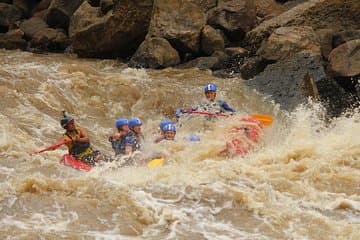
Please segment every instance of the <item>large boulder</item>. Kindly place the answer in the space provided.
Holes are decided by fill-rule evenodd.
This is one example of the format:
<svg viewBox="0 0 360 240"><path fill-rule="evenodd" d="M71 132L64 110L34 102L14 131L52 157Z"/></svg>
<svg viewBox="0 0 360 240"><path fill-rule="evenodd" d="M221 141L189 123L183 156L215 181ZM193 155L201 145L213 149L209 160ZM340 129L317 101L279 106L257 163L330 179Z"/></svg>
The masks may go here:
<svg viewBox="0 0 360 240"><path fill-rule="evenodd" d="M69 26L70 19L73 14L77 9L84 1L85 0L74 0L70 1L66 0L52 0L45 16L45 20L50 27L55 28L61 28L65 30L67 30Z"/></svg>
<svg viewBox="0 0 360 240"><path fill-rule="evenodd" d="M360 9L358 0L310 0L298 5L295 7L269 20L263 22L255 28L246 34L245 43L254 49L258 48L263 40L269 37L272 32L279 27L292 26L302 26L300 25L310 26L315 30L327 28L336 31L352 29L357 29L360 24Z"/></svg>
<svg viewBox="0 0 360 240"><path fill-rule="evenodd" d="M177 52L170 44L166 39L162 38L155 37L151 38L149 37L143 42L132 57L129 63L129 67L138 67L153 68L155 69L168 67L176 65L180 62L180 58Z"/></svg>
<svg viewBox="0 0 360 240"><path fill-rule="evenodd" d="M272 33L268 39L263 42L259 50L258 49L258 54L266 59L271 60L278 60L285 59L292 55L296 53L304 50L308 50L317 55L321 55L321 50L320 46L318 42L317 35L311 27L304 26L300 27L282 27L277 29Z"/></svg>
<svg viewBox="0 0 360 240"><path fill-rule="evenodd" d="M201 36L201 48L203 52L207 55L212 55L215 51L220 50L218 51L223 51L225 46L224 40L221 34L209 25L207 25L203 28Z"/></svg>
<svg viewBox="0 0 360 240"><path fill-rule="evenodd" d="M253 0L234 0L220 3L216 8L210 10L208 14L208 24L215 28L219 28L223 30L229 39L233 41L239 41L244 37L246 32L250 31L256 24L256 8Z"/></svg>
<svg viewBox="0 0 360 240"><path fill-rule="evenodd" d="M20 29L25 33L25 37L31 39L35 33L39 31L48 27L48 26L45 21L41 18L37 17L32 17L34 18L27 19L23 21L20 25Z"/></svg>
<svg viewBox="0 0 360 240"><path fill-rule="evenodd" d="M146 36L150 20L152 8L152 1L147 0L117 1L114 0L114 8L105 15L101 15L101 11L99 7L93 7L87 2L83 3L72 16L69 29L69 34L72 40L74 52L80 56L87 57L113 58L118 57L127 57L134 53Z"/></svg>
<svg viewBox="0 0 360 240"><path fill-rule="evenodd" d="M8 4L4 3L0 3L0 32L2 32L4 33L8 31L12 24L21 19L23 14L21 10L15 6Z"/></svg>
<svg viewBox="0 0 360 240"><path fill-rule="evenodd" d="M329 67L334 76L350 77L360 75L360 39L352 40L341 45L336 48L330 53L329 60L330 62Z"/></svg>
<svg viewBox="0 0 360 240"><path fill-rule="evenodd" d="M153 12L149 29L149 36L160 37L167 39L174 48L182 55L186 53L197 54L200 49L200 35L202 30L206 23L206 16L202 9L195 4L189 1L177 0L161 0L154 2Z"/></svg>

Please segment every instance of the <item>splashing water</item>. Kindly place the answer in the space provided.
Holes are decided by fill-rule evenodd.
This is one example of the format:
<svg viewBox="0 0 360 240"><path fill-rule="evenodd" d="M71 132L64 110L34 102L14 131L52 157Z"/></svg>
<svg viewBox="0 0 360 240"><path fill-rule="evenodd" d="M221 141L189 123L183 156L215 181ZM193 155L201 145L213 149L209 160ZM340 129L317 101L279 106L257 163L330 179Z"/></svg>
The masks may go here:
<svg viewBox="0 0 360 240"><path fill-rule="evenodd" d="M0 217L0 236L21 239L57 238L82 239L360 239L360 114L357 108L340 117L329 120L324 119L325 112L321 104L310 101L290 113L281 112L278 106L245 87L241 79L217 79L208 72L194 69L182 70L173 69L157 70L131 69L115 61L79 59L65 55L38 55L15 51L0 51L0 92L1 96L0 117L0 163L1 194ZM78 124L88 129L94 147L109 155L113 153L107 138L114 130L115 118L136 116L141 118L146 139L145 146L146 151L160 151L164 146L169 154L168 163L161 168L132 167L117 168L111 163L95 168L89 172L80 172L59 164L59 159L67 151L63 148L30 157L28 153L49 146L61 138L63 131L59 123L63 108L74 116ZM203 127L203 118L190 118L188 122L178 129L176 142L163 145L152 144L158 133L158 125L161 119L172 118L177 107L191 106L202 99L202 85L213 81L219 88L218 98L226 100L241 113L260 113L272 115L275 121L273 125L265 128L263 141L248 155L230 159L216 156L217 151L224 146L226 129L237 124L237 118L221 119L213 126L214 130L200 134L200 142L187 142L188 136Z"/></svg>

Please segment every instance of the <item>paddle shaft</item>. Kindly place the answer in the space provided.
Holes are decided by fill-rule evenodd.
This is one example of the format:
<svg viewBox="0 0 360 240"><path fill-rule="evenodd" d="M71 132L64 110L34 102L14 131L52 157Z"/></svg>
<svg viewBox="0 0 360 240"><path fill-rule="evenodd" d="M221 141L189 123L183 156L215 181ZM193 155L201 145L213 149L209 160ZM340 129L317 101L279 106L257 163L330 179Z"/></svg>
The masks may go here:
<svg viewBox="0 0 360 240"><path fill-rule="evenodd" d="M267 126L271 125L273 120L271 116L267 115L259 114L252 114L251 117L255 118L263 124ZM212 116L217 116L226 117L230 117L230 115L221 113L201 112L203 111L190 111L186 113L193 114L205 115Z"/></svg>
<svg viewBox="0 0 360 240"><path fill-rule="evenodd" d="M51 150L54 150L67 143L69 141L63 140L60 141L44 149L37 151L33 153L30 153L30 155L43 153L43 152Z"/></svg>

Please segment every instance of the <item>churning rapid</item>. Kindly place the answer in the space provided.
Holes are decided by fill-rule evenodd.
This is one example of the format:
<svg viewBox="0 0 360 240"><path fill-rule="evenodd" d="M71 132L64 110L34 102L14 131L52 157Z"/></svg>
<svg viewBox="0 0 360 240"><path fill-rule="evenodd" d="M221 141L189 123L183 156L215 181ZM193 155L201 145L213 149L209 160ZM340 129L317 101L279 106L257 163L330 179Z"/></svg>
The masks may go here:
<svg viewBox="0 0 360 240"><path fill-rule="evenodd" d="M1 181L0 238L23 239L246 239L360 239L360 115L357 109L331 121L323 120L324 111L320 104L308 102L291 113L282 112L279 106L246 87L241 79L217 79L208 71L170 69L158 70L130 69L118 61L108 60L80 59L62 54L38 55L26 52L12 51L0 51L0 92L1 96L0 117L0 177ZM145 146L147 152L158 150L152 143L158 134L158 124L163 119L173 117L176 108L190 106L202 100L204 84L214 82L218 87L218 98L223 99L236 108L239 114L261 113L274 116L274 124L265 128L264 139L254 151L245 156L230 159L219 157L216 152L223 147L226 130L230 125L236 124L236 117L226 120L219 120L213 131L201 136L200 142L188 142L187 136L202 127L195 118L191 127L179 127L175 142L166 146L169 155L165 165L161 168L131 167L118 168L112 163L97 167L89 172L81 172L59 164L60 157L67 151L64 147L32 156L28 153L47 147L60 139L64 131L60 126L61 110L65 110L75 118L77 123L88 130L94 147L109 156L113 154L108 138L114 131L115 120L120 117L140 117L143 121L143 130L146 139Z"/></svg>

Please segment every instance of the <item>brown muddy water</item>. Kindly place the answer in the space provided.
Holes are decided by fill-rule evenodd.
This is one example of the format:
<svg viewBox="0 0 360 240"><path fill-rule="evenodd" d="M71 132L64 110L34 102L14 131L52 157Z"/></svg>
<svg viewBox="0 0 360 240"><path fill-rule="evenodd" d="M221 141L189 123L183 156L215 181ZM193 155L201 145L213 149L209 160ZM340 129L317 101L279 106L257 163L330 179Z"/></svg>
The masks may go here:
<svg viewBox="0 0 360 240"><path fill-rule="evenodd" d="M323 109L320 104L310 102L289 113L281 112L279 106L273 103L269 99L247 88L241 79L217 79L209 71L168 69L162 70L129 69L125 64L110 60L81 59L68 55L38 55L25 52L0 50L0 181L0 239L231 239L360 239L360 116L358 108L344 116L325 123L322 119ZM109 155L114 154L107 139L114 130L114 121L120 117L140 117L143 121L143 130L145 135L144 152L166 151L169 157L162 168L133 167L117 168L115 162L107 163L88 172L81 172L59 164L59 160L66 151L65 147L29 157L29 153L46 147L56 142L64 134L59 122L63 108L75 117L77 123L88 130L94 147ZM218 98L225 100L236 109L241 116L247 113L259 113L271 115L274 119L273 125L265 128L263 140L255 150L244 157L224 158L216 156L217 151L224 146L226 129L230 126L236 125L237 117L218 121L211 131L201 132L204 122L203 118L193 118L179 126L175 143L163 145L151 144L158 134L158 125L161 119L172 117L176 108L190 106L203 99L203 86L211 81L219 86ZM188 142L187 137L195 131L201 135L201 142Z"/></svg>

